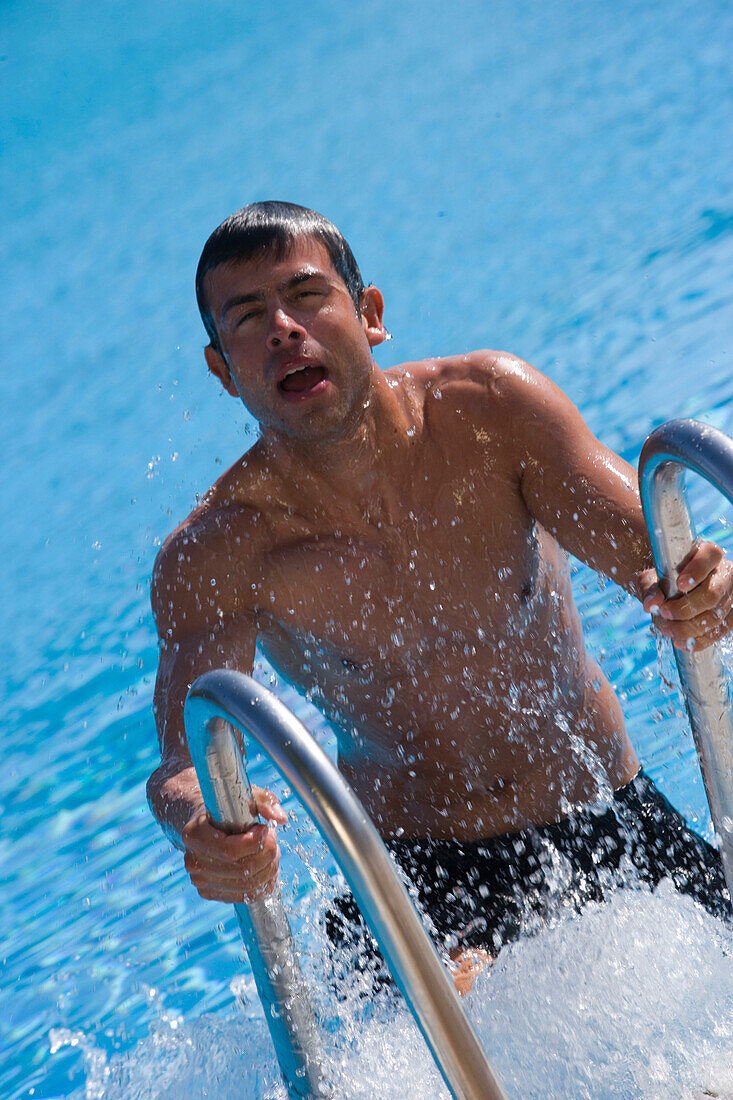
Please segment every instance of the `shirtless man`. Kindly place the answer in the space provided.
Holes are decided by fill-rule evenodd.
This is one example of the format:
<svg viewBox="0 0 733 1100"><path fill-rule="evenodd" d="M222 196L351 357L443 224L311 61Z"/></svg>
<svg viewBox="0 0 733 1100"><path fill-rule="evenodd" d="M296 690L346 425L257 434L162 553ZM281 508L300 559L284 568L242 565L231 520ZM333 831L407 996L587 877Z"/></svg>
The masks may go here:
<svg viewBox="0 0 733 1100"><path fill-rule="evenodd" d="M550 380L511 354L490 350L378 370L370 350L385 339L382 294L363 283L349 247L334 226L319 215L289 204L260 202L228 218L206 243L197 274L198 301L210 341L205 351L208 368L260 423L262 435L164 544L156 563L151 599L162 643L155 706L163 757L147 788L155 815L185 850L185 866L201 896L235 903L272 890L279 856L274 826L287 818L271 792L254 792L264 823L239 836L223 836L208 823L186 743L182 704L195 677L218 666L252 672L256 638L276 669L315 700L337 730L339 767L418 890L440 941L461 964L476 950L494 951L559 900L552 876L559 852L569 876L559 901L574 906L601 896L626 855L653 886L665 875L721 915L728 904L718 855L692 832L640 771L618 701L595 661L585 651L565 549L637 596L673 644L703 648L727 633L733 617L732 567L713 543L699 543L677 578L682 596L668 601L657 584L633 470L593 436L570 401ZM329 932L337 942L351 937L360 917L349 895L329 915Z"/></svg>

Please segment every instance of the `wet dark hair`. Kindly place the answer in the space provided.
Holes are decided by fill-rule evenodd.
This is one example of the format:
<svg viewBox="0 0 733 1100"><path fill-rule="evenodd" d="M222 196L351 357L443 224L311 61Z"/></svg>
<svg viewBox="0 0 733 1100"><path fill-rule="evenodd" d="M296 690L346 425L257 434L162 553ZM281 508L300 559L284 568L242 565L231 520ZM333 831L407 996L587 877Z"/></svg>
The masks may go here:
<svg viewBox="0 0 733 1100"><path fill-rule="evenodd" d="M213 348L221 353L219 338L204 290L204 282L207 272L224 263L241 263L270 254L277 260L286 257L297 239L310 236L325 246L334 268L344 283L359 314L364 284L357 264L348 243L338 229L319 213L295 204L276 201L264 201L250 204L230 216L214 230L204 246L196 272L196 296L202 319Z"/></svg>

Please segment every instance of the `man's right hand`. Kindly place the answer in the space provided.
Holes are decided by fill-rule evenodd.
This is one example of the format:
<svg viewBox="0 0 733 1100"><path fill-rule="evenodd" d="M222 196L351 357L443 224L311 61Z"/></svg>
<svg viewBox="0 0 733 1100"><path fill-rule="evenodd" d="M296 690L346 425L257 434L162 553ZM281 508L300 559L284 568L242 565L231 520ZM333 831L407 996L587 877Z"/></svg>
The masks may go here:
<svg viewBox="0 0 733 1100"><path fill-rule="evenodd" d="M202 898L232 903L249 902L272 894L277 877L280 853L274 827L258 823L242 834L227 834L212 825L206 813L202 811L190 819L181 833L185 849L184 863L191 880ZM271 792L252 786L252 792L258 815L275 824L286 824L287 815Z"/></svg>

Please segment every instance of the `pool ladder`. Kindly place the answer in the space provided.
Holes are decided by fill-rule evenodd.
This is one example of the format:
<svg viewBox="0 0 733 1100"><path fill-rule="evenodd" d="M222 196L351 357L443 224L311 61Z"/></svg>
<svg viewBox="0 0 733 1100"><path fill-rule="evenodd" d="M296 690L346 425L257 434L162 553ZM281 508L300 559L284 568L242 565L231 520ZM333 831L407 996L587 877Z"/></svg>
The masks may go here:
<svg viewBox="0 0 733 1100"><path fill-rule="evenodd" d="M733 440L718 429L693 420L674 420L661 425L646 440L640 456L639 479L642 501L657 571L669 597L679 593L674 582L680 567L694 546L696 535L686 496L683 478L686 467L713 484L733 505ZM729 892L733 900L733 721L730 680L716 645L699 652L673 649L686 703Z"/></svg>
<svg viewBox="0 0 733 1100"><path fill-rule="evenodd" d="M420 920L381 839L358 799L324 751L301 723L275 695L244 674L223 670L205 673L191 686L186 703L186 734L207 810L227 830L240 831L254 823L240 731L245 731L264 750L310 814L335 857L450 1090L456 1100L506 1100L473 1029L463 1011L453 983ZM323 1059L317 1026L305 983L301 974L278 886L271 897L235 907L280 1067L291 1097L338 1097L332 1091Z"/></svg>
<svg viewBox="0 0 733 1100"><path fill-rule="evenodd" d="M311 815L345 875L358 904L455 1100L505 1100L505 1095L460 1004L454 985L420 920L379 835L349 785L303 725L274 694L241 673L224 670L205 673L190 687L185 708L186 735L206 807L217 826L231 832L244 831L255 823L242 731L246 732L270 758ZM318 1028L307 987L301 972L278 886L269 898L234 906L280 1067L290 1098L336 1098L323 1057ZM670 595L676 594L673 578L696 540L681 477L686 466L710 481L733 503L733 441L714 428L689 420L666 423L649 436L642 451L639 474L642 499L657 569ZM733 730L728 679L715 646L699 653L674 650L729 887L733 897Z"/></svg>

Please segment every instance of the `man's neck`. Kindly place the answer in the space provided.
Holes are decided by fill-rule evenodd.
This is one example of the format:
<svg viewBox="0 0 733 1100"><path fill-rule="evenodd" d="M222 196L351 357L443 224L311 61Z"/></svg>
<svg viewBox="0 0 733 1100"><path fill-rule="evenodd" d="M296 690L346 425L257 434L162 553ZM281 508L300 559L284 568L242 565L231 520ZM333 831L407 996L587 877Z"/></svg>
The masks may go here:
<svg viewBox="0 0 733 1100"><path fill-rule="evenodd" d="M283 471L298 471L310 479L327 482L332 490L349 498L371 492L377 483L384 485L389 473L394 474L394 461L407 442L408 421L402 403L393 390L393 385L375 365L366 399L358 408L358 415L336 439L303 441L273 434L263 439L266 452Z"/></svg>

